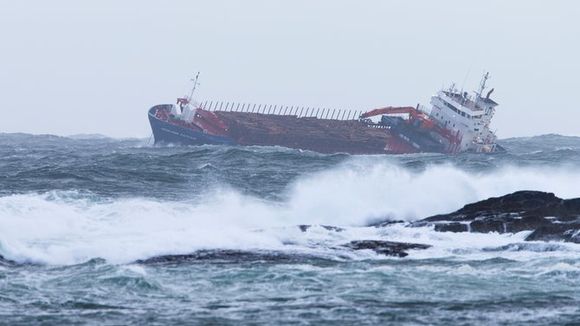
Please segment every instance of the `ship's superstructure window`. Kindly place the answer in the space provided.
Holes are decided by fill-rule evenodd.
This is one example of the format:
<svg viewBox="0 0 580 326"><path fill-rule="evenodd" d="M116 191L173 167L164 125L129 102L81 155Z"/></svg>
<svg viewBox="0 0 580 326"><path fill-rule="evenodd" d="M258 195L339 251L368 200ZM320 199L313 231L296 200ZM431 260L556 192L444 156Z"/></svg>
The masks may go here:
<svg viewBox="0 0 580 326"><path fill-rule="evenodd" d="M471 115L468 114L458 109L453 105L447 102L448 101L443 101L444 104L450 109L456 113L464 117L471 118Z"/></svg>

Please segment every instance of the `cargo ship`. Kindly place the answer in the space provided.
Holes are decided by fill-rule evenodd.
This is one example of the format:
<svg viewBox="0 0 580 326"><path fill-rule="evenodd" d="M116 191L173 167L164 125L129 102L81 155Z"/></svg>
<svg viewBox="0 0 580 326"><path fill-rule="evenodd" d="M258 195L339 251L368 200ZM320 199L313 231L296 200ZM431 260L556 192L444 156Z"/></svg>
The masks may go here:
<svg viewBox="0 0 580 326"><path fill-rule="evenodd" d="M496 143L497 137L489 126L498 104L490 98L494 88L484 93L490 73L485 73L477 90L472 94L456 89L455 85L439 91L431 97L430 108L421 106L383 107L367 110L336 110L318 108L206 101L202 103L193 100L199 74L193 79L194 85L189 95L177 99L176 104L161 104L150 108L148 113L155 144L171 144L198 145L207 144L277 146L327 153L372 154L440 153L453 154L463 152L491 153L505 150Z"/></svg>

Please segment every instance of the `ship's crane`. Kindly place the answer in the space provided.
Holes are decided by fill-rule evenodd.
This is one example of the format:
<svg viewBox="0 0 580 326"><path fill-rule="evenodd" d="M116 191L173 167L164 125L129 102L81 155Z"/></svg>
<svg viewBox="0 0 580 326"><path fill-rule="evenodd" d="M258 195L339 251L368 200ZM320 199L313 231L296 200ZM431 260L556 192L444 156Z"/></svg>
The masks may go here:
<svg viewBox="0 0 580 326"><path fill-rule="evenodd" d="M417 108L408 106L406 107L394 107L390 106L388 107L378 108L361 114L360 118L363 119L369 118L374 116L392 114L408 114L410 122L416 121L420 122L423 127L428 128L432 128L434 125L433 121L430 119L428 115L421 111Z"/></svg>
<svg viewBox="0 0 580 326"><path fill-rule="evenodd" d="M415 111L418 111L413 107L399 107L387 106L389 107L378 108L364 113L359 117L363 118L367 118L379 115L388 114L396 114L403 113L414 114Z"/></svg>

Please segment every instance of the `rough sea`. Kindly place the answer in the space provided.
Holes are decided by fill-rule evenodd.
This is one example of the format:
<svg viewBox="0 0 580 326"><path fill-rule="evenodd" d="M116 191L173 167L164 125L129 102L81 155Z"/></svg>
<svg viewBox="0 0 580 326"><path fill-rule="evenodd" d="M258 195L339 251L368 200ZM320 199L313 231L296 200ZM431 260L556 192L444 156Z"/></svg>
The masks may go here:
<svg viewBox="0 0 580 326"><path fill-rule="evenodd" d="M300 324L519 325L580 324L580 245L568 243L522 242L529 232L511 234L441 233L429 227L369 227L374 222L390 219L410 221L457 210L468 203L521 190L550 191L563 198L580 197L580 138L552 135L501 140L508 153L491 154L370 156L326 155L286 148L207 146L190 147L152 146L147 139L116 139L94 136L61 137L46 135L0 134L0 256L0 325L54 325L77 324L118 325L216 324ZM413 251L405 258L385 257L370 251L353 251L342 245L351 241L371 239L430 244L431 249ZM344 228L340 232L325 225Z"/></svg>

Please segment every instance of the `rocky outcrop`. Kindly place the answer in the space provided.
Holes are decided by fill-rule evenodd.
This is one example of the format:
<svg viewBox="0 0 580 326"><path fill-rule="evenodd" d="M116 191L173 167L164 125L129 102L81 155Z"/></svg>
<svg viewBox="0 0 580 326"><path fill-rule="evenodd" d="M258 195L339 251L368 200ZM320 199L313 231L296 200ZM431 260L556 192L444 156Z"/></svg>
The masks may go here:
<svg viewBox="0 0 580 326"><path fill-rule="evenodd" d="M201 250L186 254L164 255L134 261L138 264L171 264L194 263L211 261L213 263L222 263L226 264L231 263L256 262L294 263L299 263L309 259L321 259L317 257L306 255L300 255L275 251L252 251L223 249L215 249L211 250Z"/></svg>
<svg viewBox="0 0 580 326"><path fill-rule="evenodd" d="M379 254L385 255L387 256L404 257L408 255L408 250L413 250L426 249L432 246L423 244L407 243L396 242L376 240L356 240L344 245L345 247L350 248L354 250L371 250Z"/></svg>
<svg viewBox="0 0 580 326"><path fill-rule="evenodd" d="M489 199L467 205L455 212L433 216L412 223L391 220L373 224L376 227L389 227L395 224L404 224L409 227L432 226L437 231L443 232L514 233L524 231L532 231L525 240L530 241L562 241L580 243L580 198L566 200L559 198L552 193L533 191L520 191L508 195ZM202 250L190 254L160 256L137 261L142 264L169 264L204 261L221 261L225 263L238 262L264 261L290 263L303 261L305 259L322 259L318 257L310 257L300 254L266 251L214 250ZM340 246L352 250L371 250L378 254L395 257L408 257L410 250L424 250L432 246L424 244L396 242L379 240L355 240ZM518 250L534 250L534 242L511 244L497 248L486 248L485 251ZM316 225L332 232L345 232L344 228L328 225ZM309 232L314 225L297 225L300 231ZM0 255L0 264L4 261ZM541 251L547 250L543 245ZM560 250L560 246L553 249Z"/></svg>
<svg viewBox="0 0 580 326"><path fill-rule="evenodd" d="M569 242L580 243L580 226L578 222L574 225L568 224L555 224L546 226L542 226L534 230L526 239L528 241L564 241Z"/></svg>
<svg viewBox="0 0 580 326"><path fill-rule="evenodd" d="M490 232L507 233L514 233L524 231L534 231L525 239L529 241L564 241L580 243L580 198L565 200L557 197L552 193L533 191L519 191L502 197L492 198L468 205L453 213L433 216L411 224L411 226L418 226L433 225L436 231L447 232L473 232L486 233Z"/></svg>

